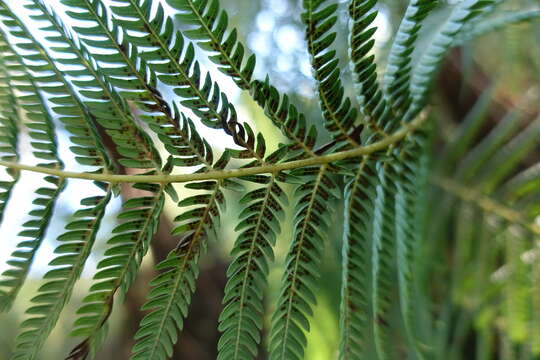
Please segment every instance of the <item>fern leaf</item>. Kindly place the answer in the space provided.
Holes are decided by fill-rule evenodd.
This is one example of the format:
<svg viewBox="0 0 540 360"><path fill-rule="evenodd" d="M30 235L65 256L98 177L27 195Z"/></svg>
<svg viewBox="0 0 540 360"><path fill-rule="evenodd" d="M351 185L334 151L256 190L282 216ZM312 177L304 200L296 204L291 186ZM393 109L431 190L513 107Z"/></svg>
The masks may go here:
<svg viewBox="0 0 540 360"><path fill-rule="evenodd" d="M81 205L87 206L74 214L75 220L65 226L68 231L57 239L63 243L54 250L59 255L48 264L57 267L49 271L44 277L48 281L38 289L38 293L32 300L33 305L26 312L32 316L24 321L21 326L23 330L21 334L17 336L15 350L12 359L36 359L41 348L57 321L64 306L68 302L75 283L79 277L86 261L89 256L108 202L112 192L109 187L105 195L87 198L81 201Z"/></svg>
<svg viewBox="0 0 540 360"><path fill-rule="evenodd" d="M396 189L392 181L394 170L391 164L383 162L376 162L376 172L379 180L377 185L373 219L372 262L372 293L375 348L379 359L391 359L390 353L392 348L389 331L390 314L393 292L394 268L396 247L395 238L395 197Z"/></svg>
<svg viewBox="0 0 540 360"><path fill-rule="evenodd" d="M453 46L460 46L474 39L485 35L489 33L505 29L507 26L527 22L536 19L540 17L540 9L536 8L510 12L495 17L480 21L474 24L471 24L461 32L458 38L454 41Z"/></svg>
<svg viewBox="0 0 540 360"><path fill-rule="evenodd" d="M240 201L244 209L239 216L240 222L234 230L241 231L231 252L233 259L227 273L229 279L225 288L224 302L225 306L220 317L220 323L219 328L223 333L218 344L218 359L244 359L255 358L257 354L257 347L261 338L262 321L264 304L262 296L269 270L269 264L274 258L272 248L275 244L277 234L280 230L280 222L283 218L283 208L281 203L286 200L285 193L279 185L275 176L265 177L265 186L254 190L244 195Z"/></svg>
<svg viewBox="0 0 540 360"><path fill-rule="evenodd" d="M380 136L385 134L384 125L388 119L390 114L387 108L387 104L379 85L377 78L377 68L374 55L369 55L373 48L375 41L373 37L377 28L371 26L377 15L377 11L374 10L377 0L351 0L349 4L349 14L350 18L349 25L349 48L350 66L357 94L357 98L363 114L368 118L366 122L372 132Z"/></svg>
<svg viewBox="0 0 540 360"><path fill-rule="evenodd" d="M2 274L3 278L0 282L0 311L5 311L10 309L27 276L36 253L40 246L53 213L54 206L65 185L65 180L57 177L49 176L44 178L51 186L37 189L35 193L37 197L33 203L38 206L30 214L33 218L23 224L24 230L18 235L29 239L21 241L8 262L11 267ZM31 122L27 124L34 154L39 159L45 162L39 165L61 169L63 165L58 154L53 122L48 112L45 100L38 92L35 83L47 74L47 70L38 71L42 63L29 65L29 68L36 71L32 78L23 65L23 58L11 49L7 47L5 50L11 61L8 66L7 73L14 82L10 83L23 94L17 98L18 103L25 112L27 117ZM4 4L0 4L0 14L3 18L2 22L7 28L9 33L19 35L24 43L32 45L31 40L25 36L24 29L8 8ZM27 52L24 57L27 61L32 60L41 60L39 51Z"/></svg>
<svg viewBox="0 0 540 360"><path fill-rule="evenodd" d="M346 209L345 213L343 247L343 261L340 316L341 341L340 346L340 360L366 358L369 351L372 329L372 318L371 313L372 305L370 297L371 280L372 228L372 218L374 209L375 191L377 183L377 176L373 168L373 162L368 158L363 158L360 163L355 176L349 182L345 190Z"/></svg>
<svg viewBox="0 0 540 360"><path fill-rule="evenodd" d="M178 207L191 207L174 219L180 224L173 230L173 234L182 234L182 239L175 250L170 253L167 259L156 266L162 273L152 281L153 288L143 309L152 310L142 321L136 336L137 341L132 351L132 359L138 359L157 358L164 359L172 355L172 346L176 343L178 336L177 332L183 328L183 318L185 318L192 294L195 290L195 284L198 274L198 260L207 247L206 243L209 233L219 220L219 205L224 206L224 196L221 188L234 187L235 182L231 180L225 180L220 182L212 181L194 182L186 184L187 189L199 190L205 192L183 199L178 203ZM229 152L225 151L221 158L214 163L211 168L216 169L223 169L227 164L230 158ZM202 169L203 172L211 167Z"/></svg>
<svg viewBox="0 0 540 360"><path fill-rule="evenodd" d="M285 359L290 360L303 358L305 345L307 341L303 331L309 331L309 322L308 317L312 315L312 306L315 302L316 282L324 244L324 231L328 225L327 219L328 201L340 195L336 193L337 187L330 176L328 168L324 165L320 167L303 168L290 173L304 179L305 183L296 189L294 197L298 198L295 214L295 228L291 245L285 261L286 267L282 282L282 286L275 311L272 317L272 326L270 338L270 359Z"/></svg>
<svg viewBox="0 0 540 360"><path fill-rule="evenodd" d="M255 55L251 55L245 60L245 49L241 42L237 40L237 32L235 28L225 37L228 25L228 16L225 10L220 9L219 0L168 0L167 3L180 12L178 16L183 23L188 24L193 26L189 30L183 31L185 35L194 41L203 49L215 54L209 57L211 61L218 65L218 69L231 77L236 84L242 89L249 91L253 72L255 67Z"/></svg>
<svg viewBox="0 0 540 360"><path fill-rule="evenodd" d="M418 205L421 192L426 191L422 186L426 184L422 177L423 171L420 167L425 164L423 157L425 140L419 133L411 141L404 144L400 154L399 164L396 164L396 177L394 181L396 187L395 202L395 230L396 252L399 292L401 311L407 336L417 357L423 358L419 346L415 312L417 292L416 267L417 261L416 256L419 252L419 238L421 233L420 222L417 216Z"/></svg>
<svg viewBox="0 0 540 360"><path fill-rule="evenodd" d="M210 127L223 129L227 134L232 136L235 143L249 151L251 157L261 160L252 142L244 138L245 125L240 124L237 119L235 108L228 100L225 94L221 92L218 85L211 78L209 73L207 73L203 84L200 80L202 79L198 61L194 61L194 47L190 43L184 51L185 40L179 31L174 32L171 18L166 16L162 5L158 3L156 12L152 17L150 0L140 4L134 0L124 0L111 7L114 17L114 21L124 29L123 33L127 40L139 48L145 46L154 50L142 52L142 57L159 80L173 87L176 94L185 99L181 103L199 116L204 124ZM177 61L180 54L175 52L184 52L181 61Z"/></svg>
<svg viewBox="0 0 540 360"><path fill-rule="evenodd" d="M336 51L329 49L336 38L336 33L331 31L337 20L336 11L338 7L335 3L326 6L326 1L316 0L303 0L304 12L301 17L306 27L305 35L307 40L308 50L311 57L311 63L315 79L318 85L319 100L325 122L325 126L332 134L335 139L345 141L351 146L357 146L358 142L349 135L357 117L357 111L352 105L351 100L343 95L345 91L340 79L339 61L336 57Z"/></svg>
<svg viewBox="0 0 540 360"><path fill-rule="evenodd" d="M72 78L71 82L80 88L78 92L89 112L86 116L87 122L92 124L91 133L77 133L83 136L91 135L97 138L95 128L97 124L103 127L114 143L120 156L118 162L125 167L146 169L151 168L160 168L161 160L149 137L136 125L127 104L103 77L101 70L91 59L89 52L73 39L59 18L52 13L41 0L25 6L34 12L33 18L41 22L44 30L54 33L45 38L60 45L56 51L67 56L56 59L59 64L69 65L69 69L66 69L62 72ZM92 165L97 164L89 159L80 159L83 164ZM86 153L87 151L75 147L76 151ZM68 130L72 129L71 124L66 124ZM101 145L96 148L101 152L103 147ZM81 33L85 33L84 28L78 29ZM74 143L79 145L83 140ZM80 103L75 104L80 108Z"/></svg>
<svg viewBox="0 0 540 360"><path fill-rule="evenodd" d="M95 121L77 96L77 94L72 85L66 80L64 76L55 66L53 59L43 50L44 57L43 60L48 62L54 70L54 76L48 79L50 83L56 81L63 86L57 86L49 95L47 99L53 104L52 109L56 116L65 126L70 135L70 140L74 145L70 149L76 156L76 161L83 165L99 167L107 171L113 168L110 160L111 156L105 149L102 138L98 131ZM42 22L49 20L52 25L56 25L53 18L45 9L41 3L38 2L24 6L31 11L30 18ZM55 50L58 52L73 55L71 50L74 46L73 42L65 41L67 39L61 31L61 28L57 28L58 32L53 35L46 36L46 39L58 43L64 40L66 47ZM46 30L51 31L51 27L47 23Z"/></svg>
<svg viewBox="0 0 540 360"><path fill-rule="evenodd" d="M403 19L395 36L388 58L388 63L384 77L385 87L385 91L388 97L388 103L393 109L395 113L400 114L407 109L411 101L409 88L412 65L412 55L416 46L419 32L422 26L422 22L437 5L437 0L411 0L408 6Z"/></svg>
<svg viewBox="0 0 540 360"><path fill-rule="evenodd" d="M482 167L497 150L502 147L517 130L520 124L520 113L516 109L508 113L481 142L466 154L460 162L458 171L456 176L466 182L470 181L478 172Z"/></svg>
<svg viewBox="0 0 540 360"><path fill-rule="evenodd" d="M215 181L188 183L185 187L200 190L205 190L205 194L199 194L183 199L178 203L178 207L196 207L186 211L174 219L181 223L173 230L173 234L183 234L182 239L176 249L171 252L166 260L156 266L161 273L150 283L154 286L148 296L148 300L141 309L151 311L142 321L135 337L137 341L132 351L132 359L166 359L172 357L172 349L178 338L177 332L183 328L183 320L187 315L187 311L195 285L198 274L198 260L206 248L206 243L209 233L218 221L219 213L219 205L224 203L224 197L219 182Z"/></svg>
<svg viewBox="0 0 540 360"><path fill-rule="evenodd" d="M12 90L11 80L6 68L6 62L12 61L14 54L10 54L10 50L6 42L0 38L0 133L0 160L15 162L19 159L18 152L18 137L20 122L17 111L15 97ZM0 224L2 223L5 208L10 198L12 190L19 178L19 172L12 169L6 169L6 172L12 179L0 182Z"/></svg>
<svg viewBox="0 0 540 360"><path fill-rule="evenodd" d="M82 336L86 338L70 353L70 358L77 359L85 358L87 354L94 346L100 335L100 331L112 312L115 296L118 292L123 297L133 282L144 256L148 250L150 242L157 229L165 198L163 186L151 184L136 184L134 188L149 191L151 195L129 199L123 203L123 209L117 218L124 221L113 230L114 236L109 239L107 243L110 247L106 250L104 258L98 264L98 270L94 277L95 283L91 286L89 294L83 299L83 304L77 312L80 316L75 322L75 329L71 332L71 336Z"/></svg>
<svg viewBox="0 0 540 360"><path fill-rule="evenodd" d="M252 84L252 94L256 102L263 108L265 113L282 132L291 141L290 148L293 154L300 156L315 155L314 147L317 137L317 132L315 126L308 126L304 115L299 112L295 105L290 103L287 95L281 96L275 87L269 84L268 78L263 82L255 79Z"/></svg>
<svg viewBox="0 0 540 360"><path fill-rule="evenodd" d="M290 104L286 95L281 98L276 88L269 84L268 76L265 82L257 80L251 80L256 62L254 54L250 55L246 61L244 57L246 47L237 39L237 31L233 28L226 37L228 23L228 16L226 11L220 8L219 0L167 0L168 4L179 12L178 16L184 22L192 27L182 32L203 49L215 54L210 56L210 60L214 62L222 72L230 76L241 89L248 90L257 103L265 110L265 114L280 128L286 137L293 141L292 147L300 147L311 154L311 144L301 135L302 129L297 129L293 126L287 126L289 119L293 120L304 117L294 105ZM289 109L293 113L291 117L288 116Z"/></svg>
<svg viewBox="0 0 540 360"><path fill-rule="evenodd" d="M443 58L465 24L482 14L493 2L490 0L465 0L456 4L452 10L450 15L437 32L426 47L412 71L411 80L411 95L412 99L411 104L404 116L404 121L409 121L417 115L426 102L426 98L434 76Z"/></svg>
<svg viewBox="0 0 540 360"><path fill-rule="evenodd" d="M93 24L90 28L92 36L88 38L82 37L82 43L103 49L113 49L117 52L110 54L91 54L100 64L100 71L108 83L113 84L121 96L134 102L141 111L139 118L146 122L162 141L169 140L165 143L171 146L167 148L171 154L177 156L182 149L175 149L169 137L179 138L186 137L185 129L180 126L182 115L174 104L172 110L156 88L155 77L148 78L145 73L147 65L145 61L137 57L137 47L129 46L124 40L123 44L117 40L118 27L114 26L110 28L106 19L107 14L101 3L92 4L88 1L80 1L75 4L70 2L79 11L70 13L73 19L83 19ZM57 17L52 16L43 4L37 3L52 24L61 35L64 27ZM84 58L83 53L89 53L84 44L79 51L76 43L68 37L64 37L67 48L79 53L77 58ZM199 154L198 161L206 163L205 154ZM194 151L197 145L191 143L191 147Z"/></svg>
<svg viewBox="0 0 540 360"><path fill-rule="evenodd" d="M158 4L156 14L151 16L151 1L145 1L140 4L136 1L128 0L122 0L111 7L115 24L122 27L124 35L127 41L137 48L144 47L152 49L146 51L142 50L140 56L148 66L151 71L157 74L157 78L166 84L172 86L176 94L184 99L181 103L199 116L205 125L214 128L220 128L227 124L231 105L228 101L226 95L221 92L218 85L212 79L208 73L204 78L204 83L199 83L202 78L199 63L193 59L195 54L192 44L186 45L186 41L179 31L174 31L171 19L165 15L162 5Z"/></svg>
<svg viewBox="0 0 540 360"><path fill-rule="evenodd" d="M484 164L480 170L480 174L476 180L481 183L486 192L490 193L499 187L506 177L519 166L521 161L536 148L537 139L540 134L540 121L537 120L532 122L507 143L496 151L488 161Z"/></svg>

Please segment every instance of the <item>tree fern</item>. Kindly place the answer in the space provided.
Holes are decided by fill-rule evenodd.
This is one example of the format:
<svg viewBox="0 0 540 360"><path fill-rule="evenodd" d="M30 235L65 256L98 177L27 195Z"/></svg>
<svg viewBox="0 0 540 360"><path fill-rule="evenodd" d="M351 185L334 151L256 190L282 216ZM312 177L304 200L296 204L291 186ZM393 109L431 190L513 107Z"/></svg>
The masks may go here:
<svg viewBox="0 0 540 360"><path fill-rule="evenodd" d="M479 355L488 358L496 349L507 354L538 354L539 345L531 332L538 333L538 278L532 273L538 266L539 207L540 171L534 153L540 128L525 102L492 125L497 87L484 92L468 114L455 125L438 111L439 105L428 106L433 81L449 48L514 23L533 20L539 15L534 7L499 16L498 1L470 0L447 4L426 0L410 0L384 60L375 42L380 4L375 0L350 0L341 12L341 2L330 0L303 0L298 8L319 107L311 112L303 98L281 93L269 77L255 79L256 60L219 0L113 0L60 0L62 6L42 0L23 3L23 7L0 1L0 164L7 169L0 187L0 218L12 215L9 207L22 170L42 174L50 184L35 190L30 218L0 280L0 309L9 311L27 278L36 255L70 178L93 181L92 194L83 198L60 236L43 283L33 297L12 352L12 359L38 359L91 255L112 198L123 192L124 198L90 284L77 311L70 335L80 338L67 359L98 358L111 316L128 294L150 249L162 246L155 237L164 215L172 211L175 225L170 234L179 241L157 265L131 352L132 360L173 358L205 261L222 246L222 240L234 234L218 323L217 359L257 359L264 348L270 359L303 359L310 350L322 303L339 298L330 318L339 324L339 343L331 356L342 359L459 358L470 335ZM205 57L255 103L253 123L210 69L203 69ZM349 23L347 50L352 85L343 80L336 39L342 19ZM81 172L65 171L57 133L67 132L72 156L82 168ZM342 255L332 292L319 281L335 249ZM20 164L19 154L28 137L38 165ZM219 147L216 131L230 138L235 145ZM270 126L284 134L280 144L266 132ZM265 296L275 285L274 273L281 275L276 296ZM289 201L294 212L290 229L287 217ZM213 129L203 137L202 125ZM467 225L473 211L477 223ZM350 84L357 101L348 96ZM467 276L469 269L477 269L474 277Z"/></svg>

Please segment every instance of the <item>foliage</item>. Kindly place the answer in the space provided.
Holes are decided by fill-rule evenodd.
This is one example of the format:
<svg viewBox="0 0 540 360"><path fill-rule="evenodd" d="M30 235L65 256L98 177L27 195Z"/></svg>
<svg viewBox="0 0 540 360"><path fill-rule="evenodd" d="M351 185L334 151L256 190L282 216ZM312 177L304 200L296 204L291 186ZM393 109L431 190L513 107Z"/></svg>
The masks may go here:
<svg viewBox="0 0 540 360"><path fill-rule="evenodd" d="M465 0L450 4L429 0L410 0L391 45L384 72L374 50L378 1L372 0L347 1L349 63L356 95L348 94L335 44L340 4L333 0L303 0L301 17L320 109L320 120L308 119L294 102L274 86L269 78L255 79L256 58L241 41L218 0L114 0L60 0L63 5L57 9L44 0L36 0L25 5L25 14L37 24L33 30L7 1L0 1L0 163L5 169L5 181L0 182L0 219L10 215L6 207L22 170L44 174L49 185L35 190L34 210L0 280L0 311L10 311L29 273L62 191L73 177L97 184L95 196L84 199L58 239L55 255L20 328L12 359L36 359L68 301L90 255L109 202L125 184L141 194L124 201L89 290L77 313L71 333L79 342L65 358L85 359L98 353L112 312L130 289L156 234L167 199L177 203L173 234L181 236L178 244L160 264L142 310L148 312L136 333L132 359L170 359L195 291L200 265L228 201L236 199L236 240L232 248L220 319L219 359L255 359L265 345L272 360L303 359L317 299L325 248L341 246L340 359L460 358L464 353L464 332L471 326L478 330L479 348L485 359L499 350L540 357L540 227L533 221L540 213L538 198L540 166L530 161L540 130L539 121L519 124L520 109L512 111L482 138L493 92L486 92L444 146L442 157L432 158L438 109L427 106L434 78L449 48L511 24L536 19L540 14L536 8L497 15L497 1ZM243 121L221 85L204 68L204 56L248 95L287 140L272 148L268 137ZM269 307L265 293L272 263L279 263L274 250L291 202L293 230L286 235L288 248L282 268L279 294ZM77 173L65 171L57 138L60 123L69 134L73 156L88 171ZM202 126L220 131L235 144L221 153L203 134ZM19 163L18 144L27 131L38 165ZM340 240L331 238L332 211L343 203L344 217ZM179 199L174 183L182 183L191 193ZM445 19L434 28L432 21L446 11ZM473 211L478 224L465 225ZM447 229L452 219L460 219L456 229ZM427 222L428 214L437 214L435 221ZM449 278L452 285L439 284Z"/></svg>

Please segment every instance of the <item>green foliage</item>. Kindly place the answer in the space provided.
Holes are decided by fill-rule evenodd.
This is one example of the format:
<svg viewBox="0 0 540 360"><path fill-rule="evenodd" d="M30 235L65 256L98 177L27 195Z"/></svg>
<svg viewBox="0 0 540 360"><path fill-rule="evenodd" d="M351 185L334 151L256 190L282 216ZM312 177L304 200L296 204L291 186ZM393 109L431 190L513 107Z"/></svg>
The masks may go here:
<svg viewBox="0 0 540 360"><path fill-rule="evenodd" d="M375 0L348 0L348 54L355 95L350 98L335 45L341 3L334 0L303 0L301 16L322 122L307 118L289 94L281 94L270 78L254 79L256 60L243 43L218 0L135 0L62 0L58 10L45 0L25 4L24 16L16 12L12 3L0 2L0 158L7 180L0 182L0 220L9 215L9 200L23 169L44 174L49 185L35 190L34 207L0 281L0 311L9 311L26 280L63 190L73 177L94 181L96 195L84 199L58 239L55 254L20 327L11 359L36 359L64 309L91 254L110 201L122 191L137 194L124 200L89 288L77 312L70 334L79 340L66 359L97 358L112 314L131 288L158 231L168 200L176 203L173 233L180 241L155 268L157 273L142 309L146 313L136 334L131 359L171 359L195 292L202 259L218 233L225 208L238 209L219 325L218 359L256 359L264 347L272 360L304 359L327 249L341 248L339 311L340 336L339 359L458 359L463 355L466 332L472 327L478 335L478 352L490 359L496 336L512 351L540 356L539 331L540 296L538 226L533 220L539 215L540 167L531 160L540 130L538 120L519 126L520 109L513 110L487 133L486 126L494 88L486 91L444 144L442 156L433 159L433 139L439 136L437 111L428 112L428 95L438 68L451 47L510 24L539 17L535 8L491 18L496 9L492 0L465 0L446 5L432 0L410 0L391 45L384 72L375 57L376 18L380 4ZM246 122L204 65L206 59L234 82L284 136L284 143L277 144ZM56 134L64 129L69 134L72 156L86 170L81 173L65 172ZM19 144L26 136L39 163L35 166L19 164ZM235 143L220 154L215 139L205 138L202 126L221 132ZM267 299L268 280L272 268L283 261L279 293ZM455 225L450 219L466 219L474 207L480 225ZM286 239L287 253L282 260L275 248L279 237ZM285 229L290 202L293 229ZM179 199L175 182L185 183ZM334 210L344 208L342 225ZM493 247L487 240L497 232Z"/></svg>

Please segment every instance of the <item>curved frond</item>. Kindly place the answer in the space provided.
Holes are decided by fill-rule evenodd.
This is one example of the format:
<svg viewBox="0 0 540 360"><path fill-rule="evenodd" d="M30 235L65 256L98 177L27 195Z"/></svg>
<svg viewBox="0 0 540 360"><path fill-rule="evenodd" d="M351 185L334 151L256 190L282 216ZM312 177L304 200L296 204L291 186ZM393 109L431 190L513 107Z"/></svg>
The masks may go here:
<svg viewBox="0 0 540 360"><path fill-rule="evenodd" d="M59 17L53 15L41 0L26 6L34 12L33 18L43 23L44 29L54 34L46 37L49 41L64 45L55 50L64 56L55 60L68 68L61 71L70 77L71 83L78 87L77 92L90 114L86 114L86 118L90 117L90 121L103 128L114 143L119 156L118 163L125 167L146 169L159 168L161 164L161 159L148 135L140 129L134 120L127 103L104 78L100 67L92 61L88 50L80 45L70 34L62 23ZM84 35L84 30L77 27ZM76 102L76 106L80 107L80 103Z"/></svg>
<svg viewBox="0 0 540 360"><path fill-rule="evenodd" d="M400 163L396 165L396 174L393 180L396 185L395 204L395 231L397 271L398 275L399 293L400 306L405 329L411 347L419 358L423 358L419 343L420 335L417 330L417 314L416 310L418 294L417 271L418 256L421 248L420 242L422 233L421 220L418 216L422 193L426 192L426 169L427 165L425 153L426 142L425 134L415 134L409 143L404 145L399 155Z"/></svg>
<svg viewBox="0 0 540 360"><path fill-rule="evenodd" d="M12 61L13 54L9 54L10 51L9 46L4 40L0 38L0 157L3 161L17 162L19 158L18 153L19 128L21 125L12 88L11 79L11 75L7 71L7 67L6 62ZM19 178L19 171L11 169L6 169L6 173L12 179L0 181L0 224L2 223L5 208L10 198L12 190Z"/></svg>
<svg viewBox="0 0 540 360"><path fill-rule="evenodd" d="M31 300L33 304L26 312L32 316L21 324L22 332L17 336L15 350L12 359L35 359L48 336L54 327L65 304L69 301L75 283L78 279L90 254L102 219L105 213L105 208L111 197L112 191L110 187L105 194L84 199L80 203L85 207L74 214L74 220L65 226L67 231L57 239L63 243L55 249L55 253L60 254L48 264L56 267L48 272L43 277L48 281L38 289L38 294Z"/></svg>
<svg viewBox="0 0 540 360"><path fill-rule="evenodd" d="M394 297L393 292L396 247L395 228L395 200L396 186L393 181L395 169L388 163L378 161L375 165L375 171L378 181L374 205L372 251L372 300L373 306L372 310L375 348L379 359L390 359L392 350L390 335L390 314L392 302Z"/></svg>
<svg viewBox="0 0 540 360"><path fill-rule="evenodd" d="M388 102L396 114L400 114L407 109L411 101L409 92L411 71L413 66L412 61L412 56L417 43L418 34L421 29L423 21L435 7L437 4L437 0L411 0L397 32L388 57L388 63L384 77L385 87L385 91L388 97Z"/></svg>
<svg viewBox="0 0 540 360"><path fill-rule="evenodd" d="M264 311L263 294L269 270L269 264L274 258L272 248L275 244L276 237L280 230L280 223L283 219L283 208L282 204L286 199L286 195L278 183L275 176L269 176L264 179L264 186L256 189L244 195L240 201L243 209L239 216L240 221L234 230L241 231L231 252L233 260L227 272L228 278L223 301L225 305L221 315L219 328L223 333L218 345L219 352L218 359L248 359L256 357L258 344L260 344L263 315Z"/></svg>
<svg viewBox="0 0 540 360"><path fill-rule="evenodd" d="M122 206L122 212L117 216L122 222L111 231L114 235L106 242L109 246L104 255L105 256L98 264L93 284L90 288L89 294L83 299L83 304L78 310L79 317L75 322L75 328L70 334L74 336L86 337L71 353L69 358L76 359L84 359L88 353L94 346L100 335L100 331L111 314L117 293L123 297L135 279L139 267L149 248L150 242L157 229L165 200L164 187L159 185L149 184L140 184L133 187L142 190L149 191L150 195L126 200Z"/></svg>
<svg viewBox="0 0 540 360"><path fill-rule="evenodd" d="M36 83L45 79L42 89L55 83L55 79L46 82L50 74L48 64L44 61L40 52L35 46L27 31L18 20L4 4L0 4L0 14L9 34L16 36L24 42L18 47L24 47L27 52L24 57L15 52L10 48L5 48L5 54L10 57L10 62L6 64L7 76L16 81L10 84L22 94L17 97L17 104L25 111L25 117L29 120L28 125L34 156L42 161L41 165L53 168L61 169L63 164L58 155L57 144L53 122L48 110L44 96L38 92ZM53 215L54 206L65 185L65 180L57 177L47 176L44 180L50 183L51 187L42 187L36 190L37 198L32 202L37 206L30 214L33 218L23 224L24 230L18 235L29 239L21 241L8 262L10 268L3 273L0 283L0 310L5 311L10 309L14 300L23 284L29 271L36 253L44 238L49 223ZM32 77L26 67L34 71ZM34 61L31 65L26 63Z"/></svg>
<svg viewBox="0 0 540 360"><path fill-rule="evenodd" d="M220 183L216 181L205 181L207 182L190 183L185 186L191 189L204 190L204 193L185 198L178 203L178 207L193 207L175 218L180 224L173 230L173 234L182 234L182 238L176 249L171 252L166 260L157 265L157 269L162 273L150 282L153 287L148 296L148 300L141 309L151 311L143 320L135 337L137 341L132 351L132 359L166 359L172 357L172 349L178 338L178 331L183 328L183 320L187 315L187 311L199 272L198 265L199 258L205 252L209 232L213 229L219 217L219 206L223 205L224 199Z"/></svg>
<svg viewBox="0 0 540 360"><path fill-rule="evenodd" d="M147 74L147 64L143 58L139 58L136 46L130 46L126 39L122 42L118 41L119 26L109 26L106 12L103 5L98 2L93 3L90 1L82 0L76 2L70 1L71 8L78 11L70 11L69 15L75 20L84 20L91 25L84 28L81 49L77 49L77 44L70 38L66 36L67 49L75 48L79 58L84 58L85 53L98 61L100 71L108 83L112 84L122 97L134 102L141 112L138 117L147 123L150 127L167 146L169 153L174 156L180 156L182 149L175 149L174 142L168 139L172 137L176 138L187 137L185 132L186 128L182 126L182 115L175 104L171 107L163 98L161 94L156 88L156 76ZM59 19L49 15L49 19L61 34L64 27ZM103 53L90 52L89 47L101 49ZM206 162L204 153L198 157L198 161ZM191 146L192 150L196 150L197 144L186 145ZM49 12L42 6L44 13ZM109 53L112 49L115 53Z"/></svg>
<svg viewBox="0 0 540 360"><path fill-rule="evenodd" d="M354 177L349 181L345 190L345 213L342 255L343 256L340 319L341 340L340 345L340 360L365 358L369 356L373 330L371 309L373 305L370 297L372 282L371 278L372 238L375 192L377 181L373 161L368 158L364 158L360 161Z"/></svg>
<svg viewBox="0 0 540 360"><path fill-rule="evenodd" d="M324 233L328 226L328 202L340 195L336 193L337 189L327 166L298 169L291 174L302 178L305 182L295 190L295 196L298 200L295 209L294 232L292 242L285 261L285 267L280 294L277 301L276 309L272 317L272 325L269 349L270 359L275 360L279 359L284 360L302 359L307 342L304 332L309 330L309 322L308 317L312 316L312 307L316 301L315 292L317 288L316 283L318 277L325 237Z"/></svg>
<svg viewBox="0 0 540 360"><path fill-rule="evenodd" d="M264 82L252 79L256 61L254 53L245 59L245 47L238 38L237 32L234 28L227 33L228 21L228 16L226 11L220 7L219 0L168 0L167 3L176 10L179 11L178 16L184 24L191 27L182 33L192 40L204 50L214 54L209 57L211 61L215 63L221 71L230 76L241 89L248 90L256 102L265 110L265 114L280 128L286 137L293 141L292 147L300 147L309 152L312 146L309 141L299 134L302 130L296 130L294 126L286 126L289 110L294 113L291 118L304 117L295 106L289 103L287 95L281 96L275 87L270 84L268 76Z"/></svg>
<svg viewBox="0 0 540 360"><path fill-rule="evenodd" d="M483 14L484 10L492 4L492 0L465 0L455 4L448 18L440 27L439 31L434 35L426 46L411 74L411 104L404 116L404 121L409 121L415 117L424 105L433 79L443 58L457 37L463 26L479 15Z"/></svg>
<svg viewBox="0 0 540 360"><path fill-rule="evenodd" d="M349 98L344 95L345 91L340 79L339 60L336 56L336 51L330 48L336 37L336 33L331 31L337 20L336 11L338 7L336 3L329 4L323 0L303 0L304 11L302 19L306 27L305 35L307 42L308 51L310 55L313 74L316 81L320 104L326 127L335 139L346 142L350 146L358 145L358 139L353 139L350 134L357 117L357 112Z"/></svg>
<svg viewBox="0 0 540 360"><path fill-rule="evenodd" d="M231 30L227 36L228 18L227 12L220 8L219 0L167 0L167 3L179 12L178 16L182 23L193 26L190 29L183 32L186 36L195 42L203 49L214 54L208 58L217 65L219 70L230 76L233 80L241 89L249 90L256 61L254 53L245 59L245 46L237 39L238 35L236 29Z"/></svg>
<svg viewBox="0 0 540 360"><path fill-rule="evenodd" d="M132 359L166 359L172 355L172 349L178 338L178 333L183 327L183 320L187 315L187 309L191 301L191 297L195 289L195 283L198 276L198 262L207 247L208 236L219 221L219 206L224 207L224 200L223 188L236 187L233 181L205 181L186 184L186 188L203 192L186 198L177 203L179 207L186 207L190 208L174 219L178 224L172 234L181 234L182 238L176 249L171 252L166 260L157 265L157 269L162 272L152 282L153 287L143 308L151 311L141 322L140 327L135 337L137 341L132 351ZM224 168L229 160L230 155L226 152L212 167L219 169Z"/></svg>
<svg viewBox="0 0 540 360"><path fill-rule="evenodd" d="M385 135L384 126L388 120L390 115L386 100L380 87L377 77L377 65L375 62L375 55L371 54L375 41L373 37L377 28L372 25L377 15L375 8L378 0L350 0L349 7L349 48L350 66L356 91L356 95L361 108L362 113L368 118L364 121L371 131L379 136Z"/></svg>
<svg viewBox="0 0 540 360"><path fill-rule="evenodd" d="M492 18L484 19L472 25L467 26L466 30L462 31L457 39L454 41L453 46L460 46L478 37L483 36L489 33L498 31L503 29L510 25L529 22L529 21L540 18L540 9L535 8L525 10L508 12L502 15L499 15Z"/></svg>

